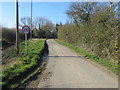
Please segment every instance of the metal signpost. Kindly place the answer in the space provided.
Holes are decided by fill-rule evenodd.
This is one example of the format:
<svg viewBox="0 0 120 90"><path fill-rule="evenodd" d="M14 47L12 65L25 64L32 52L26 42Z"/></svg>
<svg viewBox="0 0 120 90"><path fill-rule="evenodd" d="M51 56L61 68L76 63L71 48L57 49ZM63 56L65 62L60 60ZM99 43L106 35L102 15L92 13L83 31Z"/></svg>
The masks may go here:
<svg viewBox="0 0 120 90"><path fill-rule="evenodd" d="M28 26L23 26L22 30L25 34L25 52L27 56L28 50L28 44L27 39L27 35L30 31L30 27Z"/></svg>

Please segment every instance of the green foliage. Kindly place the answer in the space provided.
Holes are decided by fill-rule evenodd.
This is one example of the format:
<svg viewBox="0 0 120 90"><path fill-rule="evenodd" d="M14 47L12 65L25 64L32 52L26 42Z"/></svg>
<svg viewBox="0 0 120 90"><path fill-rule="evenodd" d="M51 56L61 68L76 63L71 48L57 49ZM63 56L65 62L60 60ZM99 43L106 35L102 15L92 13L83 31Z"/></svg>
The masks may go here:
<svg viewBox="0 0 120 90"><path fill-rule="evenodd" d="M118 15L117 11L117 7L116 3L72 3L72 4L67 12L67 15L71 17L73 21L72 23L69 23L61 26L58 33L58 38L61 40L71 44L78 47L83 48L83 49L91 52L96 56L104 59L113 60L117 62L118 60L118 24L119 26L117 15ZM87 17L85 16L88 14L89 14Z"/></svg>
<svg viewBox="0 0 120 90"><path fill-rule="evenodd" d="M2 28L2 43L3 47L2 45L3 48L8 47L12 44L14 44L16 40L16 32L14 28L12 29L6 28ZM19 35L20 38L19 39L21 40L19 41L24 40L24 35L20 30ZM1 31L0 30L0 32L1 32Z"/></svg>
<svg viewBox="0 0 120 90"><path fill-rule="evenodd" d="M90 16L94 11L94 7L98 4L95 2L91 2L93 3L88 2L84 3L74 2L76 3L71 3L69 10L68 9L67 14L68 16L73 18L75 23L80 23L78 22L84 21L82 22L90 20Z"/></svg>
<svg viewBox="0 0 120 90"><path fill-rule="evenodd" d="M20 51L21 57L17 59L19 62L11 66L6 66L3 70L3 75L2 73L3 79L2 83L3 82L4 82L3 85L4 88L9 88L15 84L15 80L22 77L23 76L27 73L28 73L30 69L34 68L37 64L37 63L40 59L41 56L44 49L45 39L40 39L42 40L29 40L28 43L28 54L26 57L25 50L25 46L24 42L20 44Z"/></svg>
<svg viewBox="0 0 120 90"><path fill-rule="evenodd" d="M57 31L53 30L54 31L45 30L39 29L41 30L34 30L34 34L33 34L36 39L36 37L39 38L57 38Z"/></svg>
<svg viewBox="0 0 120 90"><path fill-rule="evenodd" d="M92 53L86 51L74 46L65 42L61 41L57 39L56 40L57 42L72 49L78 53L84 56L89 59L93 60L98 63L106 67L110 70L117 74L118 74L118 63L114 62L104 59L100 58L96 56Z"/></svg>
<svg viewBox="0 0 120 90"><path fill-rule="evenodd" d="M49 19L42 17L36 17L35 21L34 19L33 29L32 27L33 31L33 37L38 38L56 38L56 35L57 31L55 30L55 26L54 25Z"/></svg>

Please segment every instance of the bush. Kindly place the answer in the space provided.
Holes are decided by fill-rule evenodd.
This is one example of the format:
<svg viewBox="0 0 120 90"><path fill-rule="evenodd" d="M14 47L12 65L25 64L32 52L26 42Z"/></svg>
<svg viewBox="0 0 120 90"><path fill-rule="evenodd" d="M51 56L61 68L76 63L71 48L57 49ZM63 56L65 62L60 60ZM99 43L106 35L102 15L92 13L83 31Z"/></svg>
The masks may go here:
<svg viewBox="0 0 120 90"><path fill-rule="evenodd" d="M93 53L98 57L105 58L105 59L118 61L118 27L119 23L118 22L119 18L115 17L118 15L117 10L116 8L119 7L115 4L117 3L111 3L107 2L109 3L72 3L72 4L67 12L68 16L72 17L73 23L68 23L64 25L63 25L59 28L58 37L61 40L71 44L78 47L83 48L83 49ZM87 12L86 8L87 10L88 8L88 12ZM88 15L88 17L85 16ZM85 7L86 9L84 9ZM84 14L86 15L83 15ZM87 18L89 19L86 19Z"/></svg>
<svg viewBox="0 0 120 90"><path fill-rule="evenodd" d="M3 49L5 47L9 47L11 45L15 44L16 38L16 32L14 28L12 29L6 28L2 28L2 41ZM23 34L20 30L19 33L19 37L20 41L24 40L24 32Z"/></svg>

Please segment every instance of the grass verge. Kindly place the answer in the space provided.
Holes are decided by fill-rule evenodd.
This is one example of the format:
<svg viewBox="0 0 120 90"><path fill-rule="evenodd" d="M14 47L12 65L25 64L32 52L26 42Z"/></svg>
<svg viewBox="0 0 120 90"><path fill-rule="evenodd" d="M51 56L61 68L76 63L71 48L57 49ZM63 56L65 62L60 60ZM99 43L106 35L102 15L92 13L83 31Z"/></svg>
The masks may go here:
<svg viewBox="0 0 120 90"><path fill-rule="evenodd" d="M24 84L28 81L34 76L38 73L41 73L46 63L47 62L43 62L41 66L39 67L33 72L27 76L28 77L22 80L22 81L11 86L13 88L23 88L24 90L25 86Z"/></svg>
<svg viewBox="0 0 120 90"><path fill-rule="evenodd" d="M88 59L90 59L104 66L113 72L118 75L118 63L110 61L110 60L103 59L96 56L91 53L81 49L72 45L57 39L54 40L61 44L65 46L70 48L71 49L84 56Z"/></svg>
<svg viewBox="0 0 120 90"><path fill-rule="evenodd" d="M16 88L20 82L22 82L26 80L26 78L27 78L29 77L27 76L32 77L28 75L31 75L29 74L34 75L32 74L31 73L31 71L34 71L37 66L39 61L40 61L42 56L44 52L45 44L45 39L40 39L42 40L32 40L28 41L28 53L26 56L25 49L25 42L22 42L20 45L20 56L22 56L17 59L18 62L10 66L5 66L5 68L1 71L3 71L2 76L2 84L3 88Z"/></svg>

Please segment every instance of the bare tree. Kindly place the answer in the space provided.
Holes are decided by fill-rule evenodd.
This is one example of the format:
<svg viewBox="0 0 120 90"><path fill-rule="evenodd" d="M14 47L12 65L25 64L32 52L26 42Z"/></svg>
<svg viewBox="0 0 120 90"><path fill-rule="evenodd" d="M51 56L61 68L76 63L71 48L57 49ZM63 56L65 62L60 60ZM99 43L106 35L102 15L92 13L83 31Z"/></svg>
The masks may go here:
<svg viewBox="0 0 120 90"><path fill-rule="evenodd" d="M47 20L44 26L44 30L50 31L53 30L54 26L54 25L51 21Z"/></svg>
<svg viewBox="0 0 120 90"><path fill-rule="evenodd" d="M21 20L21 25L19 26L25 26L23 25L31 26L31 18L29 17L22 17Z"/></svg>
<svg viewBox="0 0 120 90"><path fill-rule="evenodd" d="M82 21L86 21L90 20L90 15L94 13L95 8L94 7L98 4L94 2L90 3L91 2L87 3L89 2L85 3L81 3L77 2L78 3L73 3L70 5L70 9L66 12L67 14L70 18L73 18L75 23L78 23Z"/></svg>

